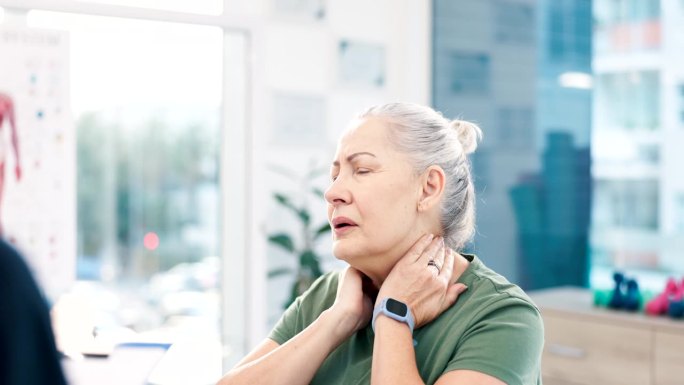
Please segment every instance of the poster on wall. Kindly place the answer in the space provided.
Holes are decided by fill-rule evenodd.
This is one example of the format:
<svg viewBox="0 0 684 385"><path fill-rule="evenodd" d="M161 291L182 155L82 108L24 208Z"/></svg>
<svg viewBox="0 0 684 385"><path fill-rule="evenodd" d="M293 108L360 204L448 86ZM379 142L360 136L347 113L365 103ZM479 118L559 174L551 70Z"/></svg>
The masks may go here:
<svg viewBox="0 0 684 385"><path fill-rule="evenodd" d="M48 297L52 299L68 288L75 278L76 249L75 154L75 132L69 104L69 46L68 33L28 28L0 27L0 236L22 252Z"/></svg>
<svg viewBox="0 0 684 385"><path fill-rule="evenodd" d="M281 18L291 18L315 20L323 20L326 15L326 4L327 0L271 0L271 6L275 15Z"/></svg>
<svg viewBox="0 0 684 385"><path fill-rule="evenodd" d="M341 40L339 43L339 61L340 83L346 85L350 85L356 87L360 86L367 88L380 88L384 87L386 80L385 48L381 45L349 40Z"/></svg>

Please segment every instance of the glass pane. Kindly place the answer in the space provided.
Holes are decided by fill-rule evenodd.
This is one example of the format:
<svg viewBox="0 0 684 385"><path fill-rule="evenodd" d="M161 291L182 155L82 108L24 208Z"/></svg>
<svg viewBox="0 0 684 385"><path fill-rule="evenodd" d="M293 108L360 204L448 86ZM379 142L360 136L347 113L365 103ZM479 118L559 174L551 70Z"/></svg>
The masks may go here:
<svg viewBox="0 0 684 385"><path fill-rule="evenodd" d="M628 0L622 1L600 0L595 2L596 18L600 20L607 14L621 14L620 18L606 21L607 29L598 28L593 40L599 48L594 53L594 63L605 63L596 67L593 125L593 152L594 204L591 235L592 273L592 286L613 287L611 271L617 269L637 277L642 288L656 292L662 291L667 275L679 276L684 269L684 259L681 254L684 237L679 230L682 222L680 197L684 191L684 179L679 169L684 159L681 155L681 138L676 117L681 110L679 85L668 78L671 71L678 71L681 63L681 48L658 43L672 38L682 30L678 15L661 12L659 0ZM648 57L656 59L647 64Z"/></svg>
<svg viewBox="0 0 684 385"><path fill-rule="evenodd" d="M190 1L186 0L78 0L76 1L87 3L97 3L117 5L144 8L165 10L210 15L220 15L223 11L223 0L194 0Z"/></svg>
<svg viewBox="0 0 684 385"><path fill-rule="evenodd" d="M602 74L597 74L596 101L596 113L599 124L603 127L610 127L615 129L632 130L659 130L660 92L660 77L658 71L642 71L636 70L628 72L614 72Z"/></svg>
<svg viewBox="0 0 684 385"><path fill-rule="evenodd" d="M472 249L495 269L528 289L562 284L612 286L612 271L619 268L642 278L644 287L661 290L666 275L684 272L681 200L684 193L684 179L679 169L682 163L680 119L683 110L680 84L665 75L679 71L680 47L660 45L664 32L675 33L678 17L662 13L659 0L540 1L532 7L493 1L484 4L452 1L435 1L434 58L434 104L439 110L448 111L479 122L486 133L483 144L473 156L473 171L478 189L478 231ZM512 15L509 21L527 18L538 22L534 39L525 38L524 30L500 32L505 26L503 15ZM492 25L489 31L473 35L471 25ZM487 98L475 98L473 90L488 92ZM489 58L479 63L472 59L479 56Z"/></svg>
<svg viewBox="0 0 684 385"><path fill-rule="evenodd" d="M591 68L591 1L541 1L534 4L504 1L486 2L439 0L434 2L433 81L433 105L451 118L459 117L478 122L484 130L484 140L473 156L472 167L477 193L477 232L471 248L493 269L527 289L532 289L569 284L584 286L587 281L587 255L591 184L589 143L591 118L591 92L589 88ZM475 30L472 26L487 26ZM570 82L566 79L583 79Z"/></svg>
<svg viewBox="0 0 684 385"><path fill-rule="evenodd" d="M218 183L223 34L221 28L32 11L28 19L31 27L70 31L71 60L71 102L77 135L78 253L78 281L70 294L80 299L95 315L94 326L99 336L115 339L145 332L167 341L189 336L219 342L219 187Z"/></svg>
<svg viewBox="0 0 684 385"><path fill-rule="evenodd" d="M594 2L594 14L596 22L596 31L594 39L597 52L617 52L652 50L660 48L662 31L661 22L660 0L627 0L621 1L602 0Z"/></svg>

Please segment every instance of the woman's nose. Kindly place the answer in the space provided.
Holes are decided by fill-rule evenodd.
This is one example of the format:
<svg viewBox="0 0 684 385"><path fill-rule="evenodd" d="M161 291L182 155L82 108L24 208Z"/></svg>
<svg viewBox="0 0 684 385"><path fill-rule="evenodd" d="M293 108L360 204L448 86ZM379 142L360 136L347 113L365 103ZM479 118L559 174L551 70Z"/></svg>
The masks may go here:
<svg viewBox="0 0 684 385"><path fill-rule="evenodd" d="M327 202L332 205L336 205L348 203L350 202L350 194L348 190L344 185L343 180L339 177L332 182L325 192L324 196Z"/></svg>

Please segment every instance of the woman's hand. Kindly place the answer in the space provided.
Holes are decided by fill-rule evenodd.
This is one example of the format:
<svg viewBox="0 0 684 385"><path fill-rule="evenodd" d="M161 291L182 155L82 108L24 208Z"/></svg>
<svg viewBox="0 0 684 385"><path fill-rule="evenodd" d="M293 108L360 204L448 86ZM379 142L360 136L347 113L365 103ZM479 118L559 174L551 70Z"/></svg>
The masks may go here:
<svg viewBox="0 0 684 385"><path fill-rule="evenodd" d="M390 297L403 302L411 309L415 320L415 328L420 327L430 322L455 303L460 293L466 290L466 286L460 283L453 283L451 279L453 274L454 258L453 252L444 245L443 237L434 237L430 234L424 236L416 242L406 254L399 260L383 283L376 301L376 307L383 298ZM437 267L428 264L432 259Z"/></svg>
<svg viewBox="0 0 684 385"><path fill-rule="evenodd" d="M372 315L372 302L369 296L364 291L364 280L369 281L367 277L358 270L350 266L345 269L340 275L335 302L330 309L338 323L340 333L346 338L350 336L358 330L366 326L370 320Z"/></svg>

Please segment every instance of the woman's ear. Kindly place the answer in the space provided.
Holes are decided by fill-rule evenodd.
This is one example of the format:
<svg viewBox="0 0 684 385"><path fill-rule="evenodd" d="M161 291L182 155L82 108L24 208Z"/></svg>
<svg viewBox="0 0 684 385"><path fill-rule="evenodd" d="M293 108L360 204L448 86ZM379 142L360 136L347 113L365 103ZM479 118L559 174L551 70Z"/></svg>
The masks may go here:
<svg viewBox="0 0 684 385"><path fill-rule="evenodd" d="M434 207L440 202L445 186L445 174L441 166L433 165L426 170L421 177L421 195L418 204L418 211L426 211Z"/></svg>

